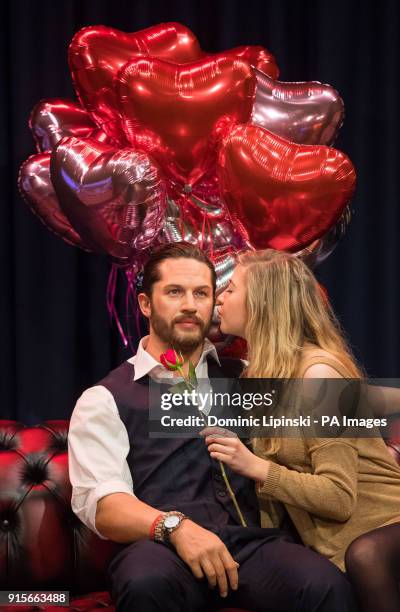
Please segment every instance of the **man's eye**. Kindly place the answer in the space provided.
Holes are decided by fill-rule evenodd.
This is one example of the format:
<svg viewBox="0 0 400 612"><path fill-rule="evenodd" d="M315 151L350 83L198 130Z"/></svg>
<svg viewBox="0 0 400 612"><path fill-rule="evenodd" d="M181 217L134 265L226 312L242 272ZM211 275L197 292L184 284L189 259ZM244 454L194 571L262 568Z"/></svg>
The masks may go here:
<svg viewBox="0 0 400 612"><path fill-rule="evenodd" d="M208 296L207 295L207 292L205 291L200 291L202 290L196 292L196 293L201 296L204 297Z"/></svg>
<svg viewBox="0 0 400 612"><path fill-rule="evenodd" d="M177 289L170 289L168 292L168 294L177 295L179 292L179 290Z"/></svg>

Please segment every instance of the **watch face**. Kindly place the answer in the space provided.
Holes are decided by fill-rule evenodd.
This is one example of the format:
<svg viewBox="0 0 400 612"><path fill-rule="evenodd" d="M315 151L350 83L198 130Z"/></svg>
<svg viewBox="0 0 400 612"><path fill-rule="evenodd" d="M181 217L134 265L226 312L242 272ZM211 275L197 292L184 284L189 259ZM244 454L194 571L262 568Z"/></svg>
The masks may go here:
<svg viewBox="0 0 400 612"><path fill-rule="evenodd" d="M179 523L180 522L180 518L177 516L173 515L165 518L164 522L164 526L169 529L172 528L176 527Z"/></svg>

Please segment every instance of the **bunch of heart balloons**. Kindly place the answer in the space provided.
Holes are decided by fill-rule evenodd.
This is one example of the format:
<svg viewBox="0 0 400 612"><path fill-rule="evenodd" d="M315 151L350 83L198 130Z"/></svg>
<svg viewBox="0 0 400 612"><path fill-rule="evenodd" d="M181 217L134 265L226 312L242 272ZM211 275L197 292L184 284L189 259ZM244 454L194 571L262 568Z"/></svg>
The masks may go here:
<svg viewBox="0 0 400 612"><path fill-rule="evenodd" d="M30 207L49 229L71 244L89 251L107 253L115 265L136 274L150 251L157 245L184 239L203 248L213 260L218 274L218 287L223 289L232 270L237 249L270 248L292 251L314 266L330 254L350 221L349 204L355 185L355 171L348 157L331 146L343 121L343 102L333 87L316 82L287 83L276 80L279 73L274 57L262 46L243 46L213 55L202 51L194 33L179 23L165 23L131 34L102 26L84 28L75 35L69 47L68 59L79 103L61 99L41 100L31 113L30 125L39 151L20 166L19 187Z"/></svg>

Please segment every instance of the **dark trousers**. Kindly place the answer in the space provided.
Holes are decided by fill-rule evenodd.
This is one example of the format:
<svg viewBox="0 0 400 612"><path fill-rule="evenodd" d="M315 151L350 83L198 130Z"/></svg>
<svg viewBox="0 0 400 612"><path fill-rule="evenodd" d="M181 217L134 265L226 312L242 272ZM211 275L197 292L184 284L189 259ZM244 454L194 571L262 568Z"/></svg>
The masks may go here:
<svg viewBox="0 0 400 612"><path fill-rule="evenodd" d="M172 546L160 544L146 539L127 545L122 545L108 567L108 577L111 594L116 606L116 612L193 612L225 607L236 607L258 612L354 612L356 608L351 587L344 574L324 557L292 541L291 537L280 530L228 525L218 530L212 529L224 542L239 565L239 587L237 591L229 590L227 598L220 597L218 587L210 588L206 579L196 579L187 564L181 560Z"/></svg>

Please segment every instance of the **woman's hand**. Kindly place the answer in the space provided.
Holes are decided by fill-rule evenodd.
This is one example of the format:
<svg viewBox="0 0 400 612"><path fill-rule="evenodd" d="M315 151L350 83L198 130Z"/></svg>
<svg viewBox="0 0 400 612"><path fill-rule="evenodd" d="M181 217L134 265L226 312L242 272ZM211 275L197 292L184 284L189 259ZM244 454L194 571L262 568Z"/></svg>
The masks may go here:
<svg viewBox="0 0 400 612"><path fill-rule="evenodd" d="M205 427L200 433L205 439L210 455L213 459L221 461L228 466L234 471L244 476L259 482L264 482L267 476L269 467L269 462L256 456L238 437L237 434L229 430L218 427Z"/></svg>

